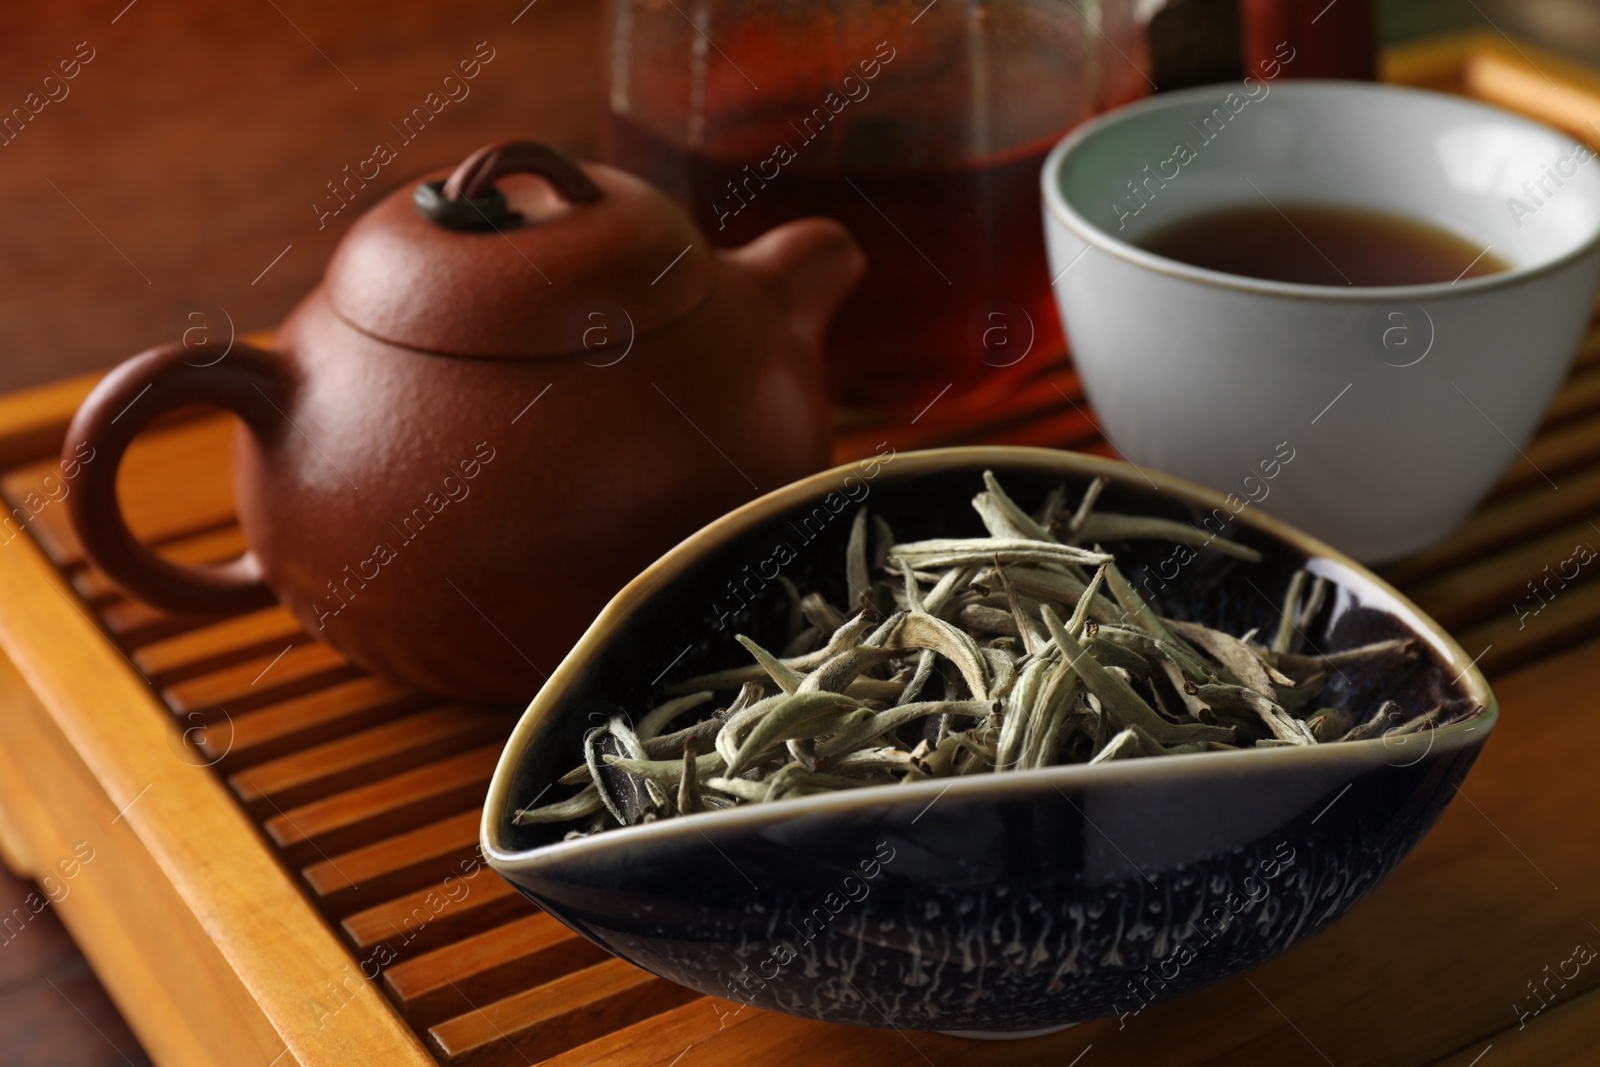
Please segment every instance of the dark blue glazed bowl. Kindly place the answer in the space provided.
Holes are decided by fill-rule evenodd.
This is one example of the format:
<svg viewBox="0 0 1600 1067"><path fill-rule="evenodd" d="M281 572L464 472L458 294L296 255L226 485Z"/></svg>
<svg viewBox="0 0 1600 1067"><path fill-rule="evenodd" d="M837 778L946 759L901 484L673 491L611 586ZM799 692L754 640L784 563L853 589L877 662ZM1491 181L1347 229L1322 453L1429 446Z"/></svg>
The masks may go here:
<svg viewBox="0 0 1600 1067"><path fill-rule="evenodd" d="M1486 740L1498 714L1488 686L1460 646L1389 586L1347 557L1250 507L1170 477L1094 457L1042 449L967 448L881 456L792 484L727 515L673 549L612 600L528 708L501 758L485 807L481 845L493 867L532 900L578 932L643 968L697 990L804 1017L859 1025L1018 1034L1141 1009L1258 964L1327 926L1384 878L1434 823ZM1072 500L1095 475L1111 479L1100 508L1208 522L1265 554L1261 564L1237 564L1202 551L1173 578L1171 546L1147 541L1110 545L1135 585L1155 595L1163 612L1237 632L1274 625L1288 575L1303 565L1335 587L1306 633L1305 648L1333 652L1396 636L1415 636L1420 657L1344 667L1332 677L1322 703L1369 715L1387 698L1416 714L1444 702L1461 717L1451 725L1405 738L1161 757L886 786L681 817L562 842L562 828L512 825L514 810L563 795L553 780L580 761L579 742L595 709L646 709L657 686L747 661L736 631L775 646L788 608L777 574L844 604L844 547L858 502L887 518L900 540L983 533L969 503L988 468L1025 508L1065 480Z"/></svg>

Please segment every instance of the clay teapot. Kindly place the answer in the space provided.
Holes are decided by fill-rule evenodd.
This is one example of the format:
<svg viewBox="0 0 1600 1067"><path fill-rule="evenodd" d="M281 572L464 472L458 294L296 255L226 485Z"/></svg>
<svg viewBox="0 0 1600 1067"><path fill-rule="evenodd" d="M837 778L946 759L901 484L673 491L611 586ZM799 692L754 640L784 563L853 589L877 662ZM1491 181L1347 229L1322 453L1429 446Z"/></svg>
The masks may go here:
<svg viewBox="0 0 1600 1067"><path fill-rule="evenodd" d="M826 466L831 428L819 346L833 312L866 268L859 248L839 223L817 217L788 223L733 251L716 251L678 207L641 179L528 141L481 148L457 168L401 187L355 223L334 254L322 283L294 309L267 350L236 342L219 361L172 343L137 354L110 372L83 404L66 435L65 456L86 445L104 460L85 467L66 505L87 557L128 593L178 614L230 613L283 602L305 627L365 667L436 693L466 698L528 700L613 593L675 542L744 501ZM198 569L166 560L133 538L116 502L116 467L135 433L166 411L192 405L222 406L240 418L233 449L234 496L249 551L227 564Z"/></svg>

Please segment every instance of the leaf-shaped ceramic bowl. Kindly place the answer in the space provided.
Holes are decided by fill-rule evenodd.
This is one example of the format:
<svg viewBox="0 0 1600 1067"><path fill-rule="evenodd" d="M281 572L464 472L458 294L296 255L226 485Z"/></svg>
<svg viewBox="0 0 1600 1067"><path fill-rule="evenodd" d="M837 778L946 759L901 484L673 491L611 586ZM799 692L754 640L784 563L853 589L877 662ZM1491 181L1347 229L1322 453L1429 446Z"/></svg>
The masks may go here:
<svg viewBox="0 0 1600 1067"><path fill-rule="evenodd" d="M481 843L491 865L547 912L616 954L685 986L795 1015L850 1024L1018 1034L1138 1010L1259 963L1324 928L1382 880L1430 828L1476 757L1497 718L1493 696L1468 655L1436 624L1360 564L1250 506L1167 476L1099 458L1043 449L965 448L892 455L838 468L779 489L716 521L676 547L617 595L536 696L509 741L489 790ZM1156 597L1162 612L1237 633L1275 626L1287 578L1300 566L1329 580L1333 592L1305 632L1304 650L1330 653L1393 637L1414 635L1421 656L1346 665L1332 673L1322 703L1370 716L1386 698L1417 714L1443 702L1459 717L1448 726L1400 738L1146 758L868 788L673 818L563 842L563 827L513 825L514 810L563 796L553 780L577 763L591 713L647 709L658 686L748 661L735 632L776 648L788 614L779 574L844 604L844 557L852 513L860 503L887 519L899 540L984 534L970 503L987 468L1025 509L1064 480L1071 500L1097 475L1111 479L1099 507L1183 519L1228 535L1263 552L1261 564L1234 563L1206 550L1179 567L1168 543L1108 544L1135 585ZM1263 467L1293 478L1293 463Z"/></svg>

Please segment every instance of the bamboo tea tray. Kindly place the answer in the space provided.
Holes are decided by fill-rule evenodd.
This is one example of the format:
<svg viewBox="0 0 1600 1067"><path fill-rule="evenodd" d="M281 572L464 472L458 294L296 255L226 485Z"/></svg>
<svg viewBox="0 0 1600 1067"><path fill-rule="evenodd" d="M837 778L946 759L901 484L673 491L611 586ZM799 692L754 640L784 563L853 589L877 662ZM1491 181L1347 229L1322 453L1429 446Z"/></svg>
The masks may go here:
<svg viewBox="0 0 1600 1067"><path fill-rule="evenodd" d="M1481 511L1446 543L1390 569L1389 576L1454 632L1490 673L1503 706L1498 733L1437 828L1381 887L1333 928L1255 970L1173 1003L1029 1041L998 1043L811 1023L697 995L607 956L520 898L475 857L478 806L517 709L452 705L364 674L275 608L227 618L173 618L126 600L85 564L43 482L72 411L93 382L81 379L0 399L0 489L13 511L0 536L0 853L17 872L43 878L84 841L95 849L56 907L152 1057L162 1066L568 1065L742 1067L802 1056L817 1067L889 1064L983 1065L1436 1064L1455 1066L1600 1063L1600 965L1581 966L1584 945L1600 945L1600 803L1591 787L1600 768L1600 569L1585 566L1533 616L1512 609L1581 545L1600 544L1600 327L1594 328L1534 444ZM134 532L178 559L215 562L240 551L226 467L230 420L200 414L147 432L128 453L120 487ZM1600 114L1600 75L1489 34L1431 42L1387 57L1391 79L1477 93L1578 130ZM841 459L888 439L900 448L978 440L1104 450L1069 367L1059 364L1015 380L1005 401L944 398L910 425L856 426L841 440Z"/></svg>

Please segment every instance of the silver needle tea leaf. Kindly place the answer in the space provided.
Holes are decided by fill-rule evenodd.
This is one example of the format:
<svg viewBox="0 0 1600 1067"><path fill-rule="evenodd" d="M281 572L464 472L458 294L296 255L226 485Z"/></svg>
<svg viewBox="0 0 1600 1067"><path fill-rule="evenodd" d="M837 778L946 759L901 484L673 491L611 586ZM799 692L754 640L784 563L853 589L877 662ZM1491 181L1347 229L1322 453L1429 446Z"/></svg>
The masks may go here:
<svg viewBox="0 0 1600 1067"><path fill-rule="evenodd" d="M1149 539L1191 545L1216 551L1220 554L1251 563L1261 563L1262 556L1258 550L1214 535L1189 524L1155 517L1097 512L1088 517L1077 532L1078 539L1089 543Z"/></svg>
<svg viewBox="0 0 1600 1067"><path fill-rule="evenodd" d="M763 638L786 651L779 657L748 635L736 637L753 662L664 686L668 698L632 724L622 714L584 733L579 764L556 781L577 791L560 801L516 812L517 824L572 824L567 838L677 815L691 815L844 789L1125 759L1320 744L1422 733L1466 712L1458 703L1408 715L1392 700L1363 721L1350 709L1323 706L1328 674L1348 665L1420 656L1415 638L1394 639L1322 655L1293 651L1322 614L1330 584L1297 569L1262 643L1253 629L1239 636L1192 621L1166 618L1138 592L1105 546L1150 539L1211 548L1231 567L1259 562L1257 550L1171 520L1096 510L1108 481L1091 481L1068 519L1064 492L1055 489L1035 515L1025 511L988 471L972 503L990 536L897 542L883 517L860 508L849 528L842 576L848 604L862 608L847 618L820 591L805 593L780 574Z"/></svg>

